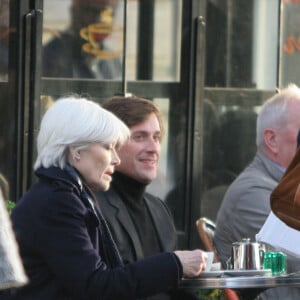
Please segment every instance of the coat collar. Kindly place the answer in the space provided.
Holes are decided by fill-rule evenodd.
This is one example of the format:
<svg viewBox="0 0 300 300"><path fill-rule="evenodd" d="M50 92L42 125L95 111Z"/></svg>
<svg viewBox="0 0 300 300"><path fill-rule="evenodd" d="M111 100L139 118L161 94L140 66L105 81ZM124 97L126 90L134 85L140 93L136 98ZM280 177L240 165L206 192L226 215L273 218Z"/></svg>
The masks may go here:
<svg viewBox="0 0 300 300"><path fill-rule="evenodd" d="M40 178L40 179L49 180L55 182L59 185L62 185L67 188L70 189L77 194L87 207L89 207L93 208L93 204L90 202L88 197L82 197L82 193L83 185L82 181L80 179L76 180L71 176L69 172L58 167L50 166L52 167L46 168L42 167L38 168L35 172L36 176ZM95 200L94 195L89 191L89 194L94 204ZM88 190L87 186L85 188Z"/></svg>
<svg viewBox="0 0 300 300"><path fill-rule="evenodd" d="M59 181L66 182L69 184L71 183L74 186L79 189L80 192L81 188L81 184L78 182L74 181L68 172L65 171L58 167L57 167L52 166L48 168L42 167L38 168L35 172L36 176L42 179L42 178L55 181Z"/></svg>
<svg viewBox="0 0 300 300"><path fill-rule="evenodd" d="M258 151L254 159L254 164L259 168L264 167L264 168L268 174L268 176L277 182L281 179L284 173L284 172L278 164L270 159L263 153L260 151Z"/></svg>
<svg viewBox="0 0 300 300"><path fill-rule="evenodd" d="M116 216L117 220L121 223L131 240L133 244L134 248L136 252L136 256L138 260L143 258L143 253L142 246L136 233L136 230L130 216L124 203L121 199L117 192L116 192L112 189L110 189L106 194L107 200L109 205L110 205L114 208L116 212Z"/></svg>
<svg viewBox="0 0 300 300"><path fill-rule="evenodd" d="M115 215L117 219L122 225L130 238L134 246L136 253L137 259L143 258L143 253L142 246L139 239L135 228L130 216L124 203L118 194L114 189L110 189L109 191L105 193L107 202L110 206L114 207L116 213ZM161 214L157 209L157 205L155 205L154 201L159 201L149 194L145 193L145 196L144 196L146 204L149 209L149 212L153 220L153 223L157 233L158 233L158 239L163 251L167 251L171 250L166 248L169 243L168 237L171 235L169 226L161 226L166 222L165 217L167 213ZM159 209L166 209L163 205Z"/></svg>

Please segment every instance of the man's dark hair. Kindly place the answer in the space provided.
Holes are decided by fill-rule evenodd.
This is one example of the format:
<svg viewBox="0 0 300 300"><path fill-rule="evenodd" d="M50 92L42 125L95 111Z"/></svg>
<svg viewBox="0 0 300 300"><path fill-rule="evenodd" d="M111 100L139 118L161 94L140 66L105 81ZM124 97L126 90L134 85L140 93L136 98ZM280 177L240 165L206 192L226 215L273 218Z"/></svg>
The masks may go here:
<svg viewBox="0 0 300 300"><path fill-rule="evenodd" d="M135 125L140 124L148 118L150 114L154 113L157 118L159 123L162 136L164 135L164 128L162 115L159 107L150 100L143 98L135 96L126 97L124 96L115 96L106 100L102 105L102 107L112 112L119 118L130 128Z"/></svg>

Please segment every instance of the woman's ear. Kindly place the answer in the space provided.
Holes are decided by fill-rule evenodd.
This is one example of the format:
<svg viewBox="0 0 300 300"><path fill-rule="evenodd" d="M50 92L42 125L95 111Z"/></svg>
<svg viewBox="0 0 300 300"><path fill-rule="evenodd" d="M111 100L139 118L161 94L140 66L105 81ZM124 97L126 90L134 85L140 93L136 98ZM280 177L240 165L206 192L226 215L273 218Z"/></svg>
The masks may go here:
<svg viewBox="0 0 300 300"><path fill-rule="evenodd" d="M76 151L74 155L74 159L77 161L81 160L80 159L80 151Z"/></svg>
<svg viewBox="0 0 300 300"><path fill-rule="evenodd" d="M80 160L80 150L76 150L74 147L70 146L67 151L68 151L67 155L69 163L70 162L71 164L71 162L75 162Z"/></svg>

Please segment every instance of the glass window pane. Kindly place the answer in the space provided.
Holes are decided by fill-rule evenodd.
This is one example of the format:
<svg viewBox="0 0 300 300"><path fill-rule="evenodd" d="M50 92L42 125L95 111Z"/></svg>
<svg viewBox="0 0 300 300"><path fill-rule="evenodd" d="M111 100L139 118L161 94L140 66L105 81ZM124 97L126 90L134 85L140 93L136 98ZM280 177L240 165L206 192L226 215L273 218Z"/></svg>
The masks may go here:
<svg viewBox="0 0 300 300"><path fill-rule="evenodd" d="M127 40L127 53L126 74L128 80L140 80L169 81L179 81L180 68L179 67L180 58L181 26L182 0L157 0L155 1L128 1Z"/></svg>
<svg viewBox="0 0 300 300"><path fill-rule="evenodd" d="M185 218L187 202L184 174L186 166L185 163L186 151L187 143L185 131L187 121L185 113L186 111L186 103L181 99L175 98L170 99L168 98L156 98L153 100L160 108L163 114L165 129L165 135L162 141L158 177L147 187L147 191L161 198L168 206L174 218L177 230L184 233Z"/></svg>
<svg viewBox="0 0 300 300"><path fill-rule="evenodd" d="M129 80L134 80L136 79L137 57L137 37L138 31L137 33L138 23L138 17L139 1L129 1L127 5L127 20L126 43L126 78Z"/></svg>
<svg viewBox="0 0 300 300"><path fill-rule="evenodd" d="M266 89L275 88L277 84L278 31L279 17L279 0L254 0L250 1L230 0L209 0L207 6L207 24L206 47L206 86L215 87L233 87L262 88Z"/></svg>
<svg viewBox="0 0 300 300"><path fill-rule="evenodd" d="M270 92L259 90L249 90L241 93L240 89L218 89L218 91L206 91L205 99L202 105L202 112L201 117L202 121L203 151L202 164L203 164L201 188L201 214L215 221L222 200L228 187L234 180L252 160L256 152L256 124L257 114L263 102L270 96Z"/></svg>
<svg viewBox="0 0 300 300"><path fill-rule="evenodd" d="M122 75L122 67L123 17L123 1L115 0L44 0L43 54L43 77L50 77L85 78L110 79L120 79Z"/></svg>
<svg viewBox="0 0 300 300"><path fill-rule="evenodd" d="M170 177L168 173L168 168L167 166L168 162L167 158L168 152L168 142L169 134L168 130L169 118L169 103L170 105L169 99L160 98L156 98L152 100L159 106L163 116L165 134L163 137L161 144L161 149L159 163L159 167L158 174L157 178L153 181L147 187L147 191L159 197L164 200L172 185L175 184L170 182Z"/></svg>
<svg viewBox="0 0 300 300"><path fill-rule="evenodd" d="M0 0L0 81L7 81L8 79L8 65L9 45L9 1L7 0Z"/></svg>
<svg viewBox="0 0 300 300"><path fill-rule="evenodd" d="M154 62L153 79L157 81L179 81L179 73L180 71L179 66L180 58L181 26L181 1L177 0L155 0L155 13L154 46Z"/></svg>
<svg viewBox="0 0 300 300"><path fill-rule="evenodd" d="M298 67L300 63L300 17L299 19L300 11L300 1L296 0L284 0L282 6L282 26L281 30L282 36L282 41L280 49L281 53L281 62L279 86L282 87L286 86L290 81L299 85L300 83L300 68Z"/></svg>

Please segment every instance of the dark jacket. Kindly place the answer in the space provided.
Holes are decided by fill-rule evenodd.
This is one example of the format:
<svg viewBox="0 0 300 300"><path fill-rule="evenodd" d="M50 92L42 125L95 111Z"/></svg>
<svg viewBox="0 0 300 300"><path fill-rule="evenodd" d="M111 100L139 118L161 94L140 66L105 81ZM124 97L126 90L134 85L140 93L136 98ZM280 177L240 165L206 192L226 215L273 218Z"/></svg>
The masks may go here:
<svg viewBox="0 0 300 300"><path fill-rule="evenodd" d="M41 300L98 299L114 299L131 300L176 287L182 275L182 268L174 253L166 253L146 259L137 263L112 269L107 266L105 256L102 251L102 246L99 221L88 202L81 197L81 188L79 184L72 181L69 174L56 167L52 167L48 169L41 168L36 173L40 181L31 188L18 203L12 214L12 220L24 265L30 280L30 284L3 299Z"/></svg>
<svg viewBox="0 0 300 300"><path fill-rule="evenodd" d="M124 263L131 263L144 258L144 256L141 243L133 223L126 207L119 195L112 187L108 192L97 193L97 200L101 208L101 210L111 229L112 234L117 245ZM144 197L155 227L162 252L175 251L177 243L176 231L172 217L168 208L160 199L149 194L145 193Z"/></svg>
<svg viewBox="0 0 300 300"><path fill-rule="evenodd" d="M116 191L112 184L108 192L100 192L96 193L97 201L105 218L107 221L122 258L125 264L131 263L142 260L144 257L143 249L138 234L127 209L119 194ZM166 204L158 198L148 193L144 193L144 197L148 210L153 221L154 227L157 234L158 241L163 252L173 251L176 250L177 244L177 236L173 218ZM167 299L178 300L186 300L199 299L192 291L173 289L167 293L161 293L151 297L143 298L149 300L163 300Z"/></svg>

